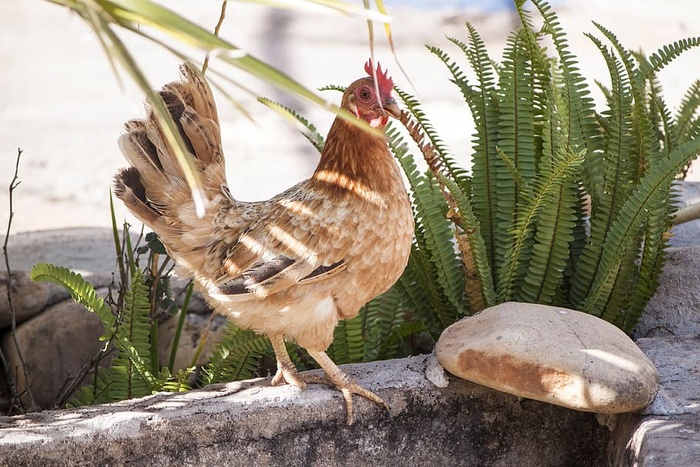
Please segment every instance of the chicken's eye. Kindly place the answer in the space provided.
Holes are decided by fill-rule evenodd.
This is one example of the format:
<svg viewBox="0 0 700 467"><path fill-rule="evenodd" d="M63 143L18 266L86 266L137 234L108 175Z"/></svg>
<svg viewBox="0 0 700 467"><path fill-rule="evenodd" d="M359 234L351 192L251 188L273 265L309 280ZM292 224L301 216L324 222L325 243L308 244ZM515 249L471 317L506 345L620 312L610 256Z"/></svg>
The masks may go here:
<svg viewBox="0 0 700 467"><path fill-rule="evenodd" d="M362 88L360 92L360 97L361 99L366 101L370 99L371 98L371 94L369 90L366 88Z"/></svg>

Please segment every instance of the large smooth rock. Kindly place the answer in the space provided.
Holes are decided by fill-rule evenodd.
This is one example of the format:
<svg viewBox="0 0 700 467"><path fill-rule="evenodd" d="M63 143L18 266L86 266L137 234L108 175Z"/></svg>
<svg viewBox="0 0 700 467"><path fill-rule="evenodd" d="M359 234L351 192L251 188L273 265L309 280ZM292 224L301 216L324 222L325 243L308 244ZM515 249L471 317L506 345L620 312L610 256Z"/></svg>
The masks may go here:
<svg viewBox="0 0 700 467"><path fill-rule="evenodd" d="M14 308L16 323L20 323L30 318L43 310L49 301L50 297L50 289L49 284L33 282L29 279L28 274L24 272L13 272L8 281L8 272L0 272L0 329L10 327L12 322L12 312L8 295L8 287L12 303L12 308Z"/></svg>
<svg viewBox="0 0 700 467"><path fill-rule="evenodd" d="M70 299L50 307L38 315L17 327L16 341L19 347L19 353L10 334L6 334L2 340L2 347L10 366L15 372L14 376L18 392L23 395L22 402L25 407L32 407L31 401L25 390L29 383L36 408L53 408L68 383L79 374L84 366L89 364L104 344L98 338L105 332L98 317ZM22 362L26 365L28 381L22 369ZM106 295L107 289L97 290L100 296Z"/></svg>
<svg viewBox="0 0 700 467"><path fill-rule="evenodd" d="M614 326L593 316L573 310L541 305L509 302L485 310L478 314L455 323L444 331L436 346L436 354L443 367L456 376L489 387L516 395L583 411L602 413L619 413L639 410L651 403L658 390L658 376L654 365L626 334Z"/></svg>

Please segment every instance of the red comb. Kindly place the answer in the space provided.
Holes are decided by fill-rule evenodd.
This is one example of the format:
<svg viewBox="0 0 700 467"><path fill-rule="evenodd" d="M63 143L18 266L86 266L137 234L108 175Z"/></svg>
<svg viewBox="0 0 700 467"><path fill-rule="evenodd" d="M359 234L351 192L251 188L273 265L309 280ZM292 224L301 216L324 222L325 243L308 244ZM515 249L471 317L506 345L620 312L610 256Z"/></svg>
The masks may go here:
<svg viewBox="0 0 700 467"><path fill-rule="evenodd" d="M388 75L387 71L382 71L381 66L378 62L377 64L376 75L377 82L381 92L385 94L391 94L394 86L393 81ZM371 57L366 63L364 68L368 75L373 77L373 65Z"/></svg>

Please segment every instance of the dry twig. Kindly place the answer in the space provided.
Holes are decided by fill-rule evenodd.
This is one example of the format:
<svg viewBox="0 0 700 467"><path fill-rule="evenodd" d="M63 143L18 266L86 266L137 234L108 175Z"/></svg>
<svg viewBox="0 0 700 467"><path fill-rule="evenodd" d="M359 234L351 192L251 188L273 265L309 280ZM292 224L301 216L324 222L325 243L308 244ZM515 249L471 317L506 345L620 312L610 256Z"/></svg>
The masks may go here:
<svg viewBox="0 0 700 467"><path fill-rule="evenodd" d="M18 178L18 173L22 150L18 148L14 174L9 186L9 216L3 246L3 251L5 266L7 273L7 297L11 318L11 334L16 351L19 358L24 376L26 387L25 393L29 401L29 406L28 411L37 410L31 389L29 375L16 336L16 311L14 307L11 290L12 288L12 272L9 259L8 246L12 223L14 215L13 208L13 195L16 188L21 183ZM0 355L13 400L11 405L10 412L15 407L22 411L24 410L16 386L9 363L0 348Z"/></svg>

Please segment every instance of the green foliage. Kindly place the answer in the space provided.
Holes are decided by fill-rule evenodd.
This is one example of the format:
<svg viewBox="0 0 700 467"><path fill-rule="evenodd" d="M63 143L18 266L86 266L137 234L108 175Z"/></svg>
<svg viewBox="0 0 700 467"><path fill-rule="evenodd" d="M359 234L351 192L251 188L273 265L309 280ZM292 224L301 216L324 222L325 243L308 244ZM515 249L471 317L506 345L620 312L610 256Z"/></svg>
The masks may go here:
<svg viewBox="0 0 700 467"><path fill-rule="evenodd" d="M456 38L448 38L465 57L470 69L466 71L447 53L436 47L427 47L446 66L472 114L475 125L469 173L466 159L459 159L449 150L413 95L395 89L407 109L401 121L430 168L420 171L402 130L391 124L387 128L389 145L406 176L415 217L415 240L406 271L391 290L366 305L357 317L339 324L329 354L338 363L358 362L416 353L421 335L436 340L444 328L460 318L494 304L514 300L571 307L593 313L630 332L658 283L671 216L676 206L672 188L674 178L700 151L699 127L700 85L696 82L688 91L674 116L667 108L656 73L684 51L699 44L697 40L679 41L646 58L624 48L612 33L596 24L609 46L591 35L610 73L610 86L603 86L605 109L597 112L588 86L556 15L543 0L533 1L544 25L536 31L530 14L516 1L523 26L509 36L501 63L494 62L474 26L467 24L468 43ZM320 152L324 139L308 121L290 109L285 109ZM240 359L254 355L259 366L262 347L256 352L241 352ZM548 52L544 45L551 42L554 51Z"/></svg>
<svg viewBox="0 0 700 467"><path fill-rule="evenodd" d="M700 44L700 38L678 41L647 57L627 50L610 31L595 23L604 40L588 35L600 51L610 74L610 86L600 85L606 102L603 111L596 111L588 87L557 18L543 0L532 1L544 25L535 30L530 13L515 1L523 25L509 35L501 63L493 62L475 28L467 23L469 43L450 38L467 60L471 76L446 52L433 46L428 48L447 68L470 109L475 123L471 178L454 167L454 160L437 165L431 144L422 144L422 134L435 133L410 96L400 94L412 115L402 119L442 187L441 211L449 213L455 226L451 243L457 245L462 259L468 307L460 309L460 313L472 313L495 303L512 300L567 306L597 315L630 332L657 286L675 204L672 181L700 152L697 111L700 106L700 87L696 82L687 92L675 116L667 109L656 74L685 51ZM409 266L396 287L411 291L411 296L436 296L435 302L448 302L455 290L431 279L451 273L440 260L428 260L435 271L421 275L414 265L424 265L429 246L446 240L433 232L444 224L444 219L430 219L436 225L421 226ZM421 177L412 165L402 162L415 198ZM426 327L436 329L450 323L438 307ZM545 43L554 44L553 56L546 53ZM470 287L470 276L481 283L481 287ZM474 246L484 245L485 253L475 254ZM485 293L492 288L496 293L484 301ZM447 151L440 142L438 159ZM399 160L406 157L404 151L396 154Z"/></svg>
<svg viewBox="0 0 700 467"><path fill-rule="evenodd" d="M467 23L467 41L449 37L469 66L466 70L448 53L434 46L427 47L447 68L473 117L474 128L471 151L461 149L462 158L450 151L414 97L399 89L395 90L407 109L400 120L404 128L391 124L386 128L389 145L406 176L415 222L415 238L406 271L389 291L364 306L356 318L339 322L328 354L338 363L362 362L403 356L429 349L445 327L462 317L501 302L513 300L570 307L600 316L630 333L655 289L663 266L671 218L676 208L674 180L700 152L700 80L691 85L674 114L664 100L657 73L685 51L700 45L700 39L682 40L664 47L648 57L626 49L610 31L595 23L602 38L588 35L601 54L610 75L610 84L597 83L605 101L602 111L595 108L592 94L555 13L543 0L532 0L543 27L535 29L532 14L515 0L522 25L509 35L500 64L492 59L476 29ZM146 246L133 248L126 228L121 242L115 225L115 243L120 261L120 282L125 285L115 303L106 303L82 277L65 269L43 263L35 266L31 277L63 284L75 299L99 316L105 328L104 338L116 351L110 367L96 369L91 384L74 393L72 405L106 402L160 391L188 389L192 369L172 376L174 353L168 367L161 367L155 354L158 318L169 308L167 272L158 262L166 251L155 236L146 236ZM195 385L202 385L265 375L273 355L268 338L229 324ZM295 111L268 100L262 101L292 119L319 152L325 141L314 126ZM295 363L308 368L311 364L302 349L290 343L287 348ZM406 140L406 133L427 163L428 170L420 170ZM148 253L148 266L142 271L137 267L139 255Z"/></svg>
<svg viewBox="0 0 700 467"><path fill-rule="evenodd" d="M45 263L36 264L31 271L31 280L52 282L64 287L76 301L98 316L104 329L102 340L107 342L98 361L112 357L107 367L96 366L90 383L75 391L67 405L76 406L110 402L144 396L160 391L181 391L189 389L193 368L172 376L172 367L160 367L157 356L157 323L159 318L167 314L172 301L166 297L169 292L169 282L164 270L168 263L168 259L159 264L159 259L166 250L154 234L146 235L146 244L137 248L132 248L128 225L125 224L121 240L117 229L112 208L112 218L115 242L120 264L120 284L116 301L99 297L91 284L80 275L66 268ZM148 254L148 267L140 270L138 263L141 254Z"/></svg>

